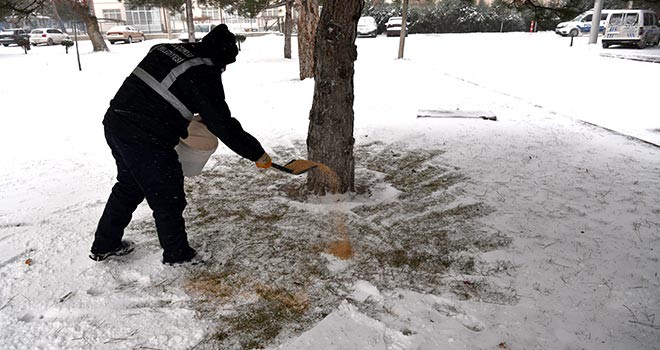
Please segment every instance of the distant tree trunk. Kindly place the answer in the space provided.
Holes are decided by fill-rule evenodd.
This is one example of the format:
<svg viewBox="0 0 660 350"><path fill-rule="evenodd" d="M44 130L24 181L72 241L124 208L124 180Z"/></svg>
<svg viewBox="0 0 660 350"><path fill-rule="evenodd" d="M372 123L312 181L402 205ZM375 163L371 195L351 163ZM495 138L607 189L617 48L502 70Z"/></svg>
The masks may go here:
<svg viewBox="0 0 660 350"><path fill-rule="evenodd" d="M171 39L171 26L169 13L167 9L163 7L162 9L163 13L163 18L165 19L164 23L166 32L167 32L167 38L170 39Z"/></svg>
<svg viewBox="0 0 660 350"><path fill-rule="evenodd" d="M292 4L293 0L285 0L285 12L284 35L285 40L284 47L284 57L291 60L291 38L293 22L292 19Z"/></svg>
<svg viewBox="0 0 660 350"><path fill-rule="evenodd" d="M87 0L80 1L72 0L68 0L71 6L84 21L89 38L92 43L94 52L109 51L100 30L97 18L90 9L89 4Z"/></svg>
<svg viewBox="0 0 660 350"><path fill-rule="evenodd" d="M337 174L338 182L336 189L339 194L354 190L354 161L353 148L355 140L353 136L354 114L353 108L354 96L354 62L357 58L357 48L355 44L357 32L357 23L364 4L363 0L325 0L315 40L315 84L313 104L310 113L310 121L307 141L308 155L311 160L324 163ZM332 189L325 176L319 170L313 170L308 177L307 184L309 190L317 194L323 194Z"/></svg>
<svg viewBox="0 0 660 350"><path fill-rule="evenodd" d="M55 0L51 0L52 11L56 21L57 21L60 28L62 32L67 33L66 27L65 26L59 14Z"/></svg>
<svg viewBox="0 0 660 350"><path fill-rule="evenodd" d="M400 35L399 49L398 54L398 59L402 59L404 57L404 53L405 39L407 31L407 20L408 4L408 0L403 0L402 19Z"/></svg>
<svg viewBox="0 0 660 350"><path fill-rule="evenodd" d="M319 9L318 0L296 0L298 7L298 13L299 15L297 29L298 27L298 51L300 71L300 79L302 79L314 77L314 52L315 38L319 17Z"/></svg>
<svg viewBox="0 0 660 350"><path fill-rule="evenodd" d="M193 18L192 7L192 0L186 0L185 3L186 19L188 35L188 41L192 43L196 42L195 34Z"/></svg>

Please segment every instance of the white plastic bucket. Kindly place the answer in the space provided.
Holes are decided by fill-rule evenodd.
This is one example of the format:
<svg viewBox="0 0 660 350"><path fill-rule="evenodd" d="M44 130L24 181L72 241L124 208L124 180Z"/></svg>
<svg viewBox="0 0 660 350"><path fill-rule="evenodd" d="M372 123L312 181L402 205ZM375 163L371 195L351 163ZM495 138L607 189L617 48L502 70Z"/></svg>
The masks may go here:
<svg viewBox="0 0 660 350"><path fill-rule="evenodd" d="M191 177L199 175L210 157L214 153L218 146L218 141L216 136L211 133L201 121L201 118L197 117L191 121L188 130L189 136L185 139L181 139L179 143L175 148L179 157L179 161L182 165L183 175L187 177Z"/></svg>

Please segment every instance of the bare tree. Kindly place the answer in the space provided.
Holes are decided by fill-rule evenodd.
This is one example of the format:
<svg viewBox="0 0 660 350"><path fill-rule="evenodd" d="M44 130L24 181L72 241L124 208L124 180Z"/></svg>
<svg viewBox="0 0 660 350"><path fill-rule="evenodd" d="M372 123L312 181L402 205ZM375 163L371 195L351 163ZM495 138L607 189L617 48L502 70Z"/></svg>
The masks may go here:
<svg viewBox="0 0 660 350"><path fill-rule="evenodd" d="M192 0L185 0L185 6L186 20L188 36L188 42L194 43L196 41L195 34L193 18L192 7Z"/></svg>
<svg viewBox="0 0 660 350"><path fill-rule="evenodd" d="M402 19L400 35L400 41L399 46L398 59L402 59L404 57L404 53L405 39L407 32L407 19L408 5L409 1L407 0L403 0Z"/></svg>
<svg viewBox="0 0 660 350"><path fill-rule="evenodd" d="M108 51L107 46L101 34L97 19L91 10L90 6L91 0L55 0L54 5L63 5L75 12L78 17L84 21L88 35L92 43L94 51ZM50 0L2 0L0 3L0 13L8 13L19 17L26 18L39 13L51 5Z"/></svg>
<svg viewBox="0 0 660 350"><path fill-rule="evenodd" d="M327 181L327 177L320 170L313 170L308 177L307 186L309 190L317 194L325 194L328 190L343 193L354 190L354 161L353 148L355 140L353 136L354 116L353 106L354 98L354 62L357 58L357 48L355 44L357 33L357 23L364 4L363 0L326 0L321 15L315 42L315 83L313 104L310 113L310 119L307 142L308 155L311 160L322 162L336 173L338 182L335 186Z"/></svg>
<svg viewBox="0 0 660 350"><path fill-rule="evenodd" d="M297 7L299 16L297 25L298 31L298 51L300 71L300 79L302 79L314 77L314 48L315 38L319 17L319 7L318 0L296 0Z"/></svg>
<svg viewBox="0 0 660 350"><path fill-rule="evenodd" d="M107 46L101 33L97 18L90 7L91 0L56 0L71 8L76 13L78 17L82 19L85 24L88 35L93 47L93 52L105 51L109 51Z"/></svg>
<svg viewBox="0 0 660 350"><path fill-rule="evenodd" d="M285 0L285 12L284 35L285 40L284 47L284 57L290 59L291 59L291 38L293 23L292 16L292 12L293 0Z"/></svg>
<svg viewBox="0 0 660 350"><path fill-rule="evenodd" d="M33 14L34 14L44 6L44 0L0 0L0 19L5 20L4 16L11 16L11 18L5 19L12 22L17 22L24 19Z"/></svg>
<svg viewBox="0 0 660 350"><path fill-rule="evenodd" d="M270 6L272 0L235 0L232 7L236 9L239 15L249 18L256 18L259 13Z"/></svg>
<svg viewBox="0 0 660 350"><path fill-rule="evenodd" d="M62 31L62 32L67 33L67 31L63 21L62 20L59 14L59 12L56 5L55 0L50 0L51 10L53 15L58 23L59 26Z"/></svg>

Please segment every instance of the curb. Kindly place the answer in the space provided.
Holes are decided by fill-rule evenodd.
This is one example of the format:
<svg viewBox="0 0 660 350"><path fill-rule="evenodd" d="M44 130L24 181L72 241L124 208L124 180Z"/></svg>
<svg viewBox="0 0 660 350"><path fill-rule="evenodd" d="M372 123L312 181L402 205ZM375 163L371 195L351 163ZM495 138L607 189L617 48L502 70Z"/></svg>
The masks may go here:
<svg viewBox="0 0 660 350"><path fill-rule="evenodd" d="M596 124L586 121L579 119L575 119L579 122L588 126L608 131L609 132L616 135L622 136L631 140L641 142L654 147L660 148L660 144L657 144L653 142L637 137L627 134L621 132L616 130L612 129Z"/></svg>
<svg viewBox="0 0 660 350"><path fill-rule="evenodd" d="M660 56L637 55L627 55L619 54L605 53L601 53L600 56L602 57L613 58L626 59L630 60L646 62L655 63L660 63Z"/></svg>

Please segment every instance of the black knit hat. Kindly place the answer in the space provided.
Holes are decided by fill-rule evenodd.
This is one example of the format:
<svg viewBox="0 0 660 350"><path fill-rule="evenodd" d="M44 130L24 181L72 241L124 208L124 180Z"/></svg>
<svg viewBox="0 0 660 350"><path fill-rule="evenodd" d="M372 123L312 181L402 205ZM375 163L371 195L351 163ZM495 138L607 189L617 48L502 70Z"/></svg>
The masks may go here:
<svg viewBox="0 0 660 350"><path fill-rule="evenodd" d="M226 65L235 62L238 51L235 35L231 33L225 24L221 24L217 26L203 38L201 42L211 53L211 55L217 65Z"/></svg>

